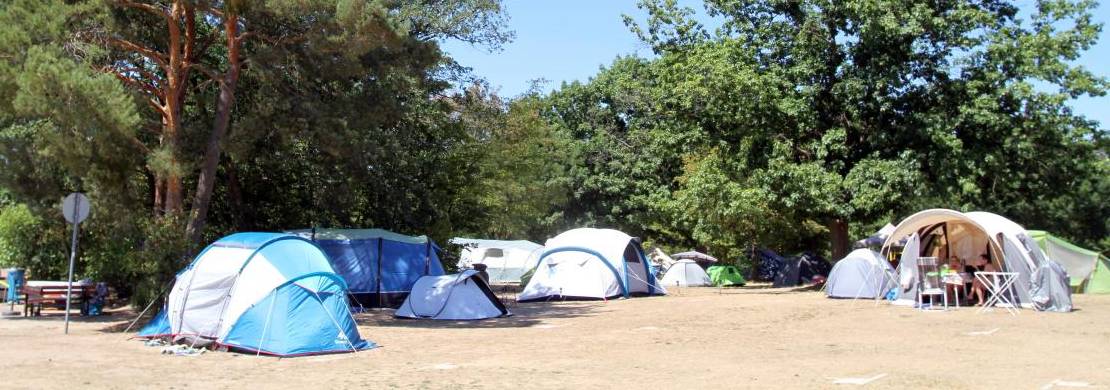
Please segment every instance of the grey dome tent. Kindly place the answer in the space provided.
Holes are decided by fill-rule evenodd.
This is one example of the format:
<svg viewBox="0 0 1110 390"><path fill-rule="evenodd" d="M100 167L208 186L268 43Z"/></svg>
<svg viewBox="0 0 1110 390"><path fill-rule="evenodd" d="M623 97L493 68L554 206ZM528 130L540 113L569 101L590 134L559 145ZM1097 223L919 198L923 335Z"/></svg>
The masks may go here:
<svg viewBox="0 0 1110 390"><path fill-rule="evenodd" d="M896 286L893 267L876 252L865 248L855 250L836 263L829 274L825 287L827 297L832 298L874 298L881 297L888 291Z"/></svg>
<svg viewBox="0 0 1110 390"><path fill-rule="evenodd" d="M660 283L664 286L688 287L705 286L713 285L709 275L694 260L684 259L678 261L667 270Z"/></svg>

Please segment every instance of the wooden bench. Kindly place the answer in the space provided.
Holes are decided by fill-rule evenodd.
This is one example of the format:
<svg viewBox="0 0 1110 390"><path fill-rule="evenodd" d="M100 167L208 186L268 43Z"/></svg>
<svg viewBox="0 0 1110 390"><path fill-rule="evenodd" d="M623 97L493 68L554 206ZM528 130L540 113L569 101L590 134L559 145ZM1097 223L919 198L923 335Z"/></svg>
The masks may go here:
<svg viewBox="0 0 1110 390"><path fill-rule="evenodd" d="M66 305L67 286L28 286L24 285L22 289L25 304L24 309L24 316L40 316L42 308L46 306L57 308L64 310ZM96 291L95 286L73 286L71 307L80 308L82 313L87 312L87 305L89 300L94 296Z"/></svg>

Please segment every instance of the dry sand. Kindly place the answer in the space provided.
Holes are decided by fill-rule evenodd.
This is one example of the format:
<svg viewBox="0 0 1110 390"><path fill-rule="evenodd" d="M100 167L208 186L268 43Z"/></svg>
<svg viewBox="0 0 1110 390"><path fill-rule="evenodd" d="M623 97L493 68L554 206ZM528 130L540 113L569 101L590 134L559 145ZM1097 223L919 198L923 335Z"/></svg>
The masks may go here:
<svg viewBox="0 0 1110 390"><path fill-rule="evenodd" d="M834 385L837 378L877 378L867 388L1043 388L1048 384L1110 387L1110 296L1074 296L1078 311L1066 314L1025 311L1014 317L1001 310L980 314L969 308L944 312L925 312L868 301L831 300L816 292L793 292L769 289L729 290L720 295L717 289L684 289L669 296L598 302L533 303L512 305L512 318L473 322L442 322L393 319L387 312L359 315L361 334L382 347L360 353L281 359L215 351L192 357L161 355L158 347L148 347L120 332L129 319L125 313L74 322L69 336L63 336L61 316L55 313L38 319L0 319L0 387L29 388L374 388L725 388L852 388L856 385Z"/></svg>

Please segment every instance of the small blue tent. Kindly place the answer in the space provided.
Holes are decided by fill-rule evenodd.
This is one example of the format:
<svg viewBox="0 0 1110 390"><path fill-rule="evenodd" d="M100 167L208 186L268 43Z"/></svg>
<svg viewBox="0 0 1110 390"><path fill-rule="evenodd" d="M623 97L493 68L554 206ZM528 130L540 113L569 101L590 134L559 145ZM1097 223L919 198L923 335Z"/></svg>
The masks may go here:
<svg viewBox="0 0 1110 390"><path fill-rule="evenodd" d="M289 356L356 351L375 347L374 343L362 340L346 302L347 287L344 281L332 268L325 253L310 241L294 235L273 233L239 233L222 238L202 251L191 264L178 274L163 311L138 333L139 337L171 337L174 341L196 345L221 345L235 350L282 356Z"/></svg>
<svg viewBox="0 0 1110 390"><path fill-rule="evenodd" d="M446 274L439 258L440 248L426 236L407 236L380 229L311 229L290 232L314 242L326 252L336 272L343 277L348 286L353 305L367 307L398 307L404 302L416 281L424 276L438 276Z"/></svg>

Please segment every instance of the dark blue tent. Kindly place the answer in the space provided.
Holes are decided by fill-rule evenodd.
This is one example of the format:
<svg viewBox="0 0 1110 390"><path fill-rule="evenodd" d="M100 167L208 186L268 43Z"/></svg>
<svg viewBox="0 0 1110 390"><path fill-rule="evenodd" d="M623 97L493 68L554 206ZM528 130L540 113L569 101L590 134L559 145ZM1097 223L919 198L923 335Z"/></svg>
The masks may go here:
<svg viewBox="0 0 1110 390"><path fill-rule="evenodd" d="M328 256L335 271L345 279L354 306L371 307L397 307L401 305L417 280L423 276L445 275L439 256L440 248L426 236L407 236L380 229L316 229L312 230L300 230L292 232L311 240L321 247Z"/></svg>
<svg viewBox="0 0 1110 390"><path fill-rule="evenodd" d="M794 256L784 257L769 249L761 248L754 253L759 263L757 278L760 280L773 282L773 287L791 287L809 283L817 276L827 276L831 268L828 261L812 252L804 252Z"/></svg>

